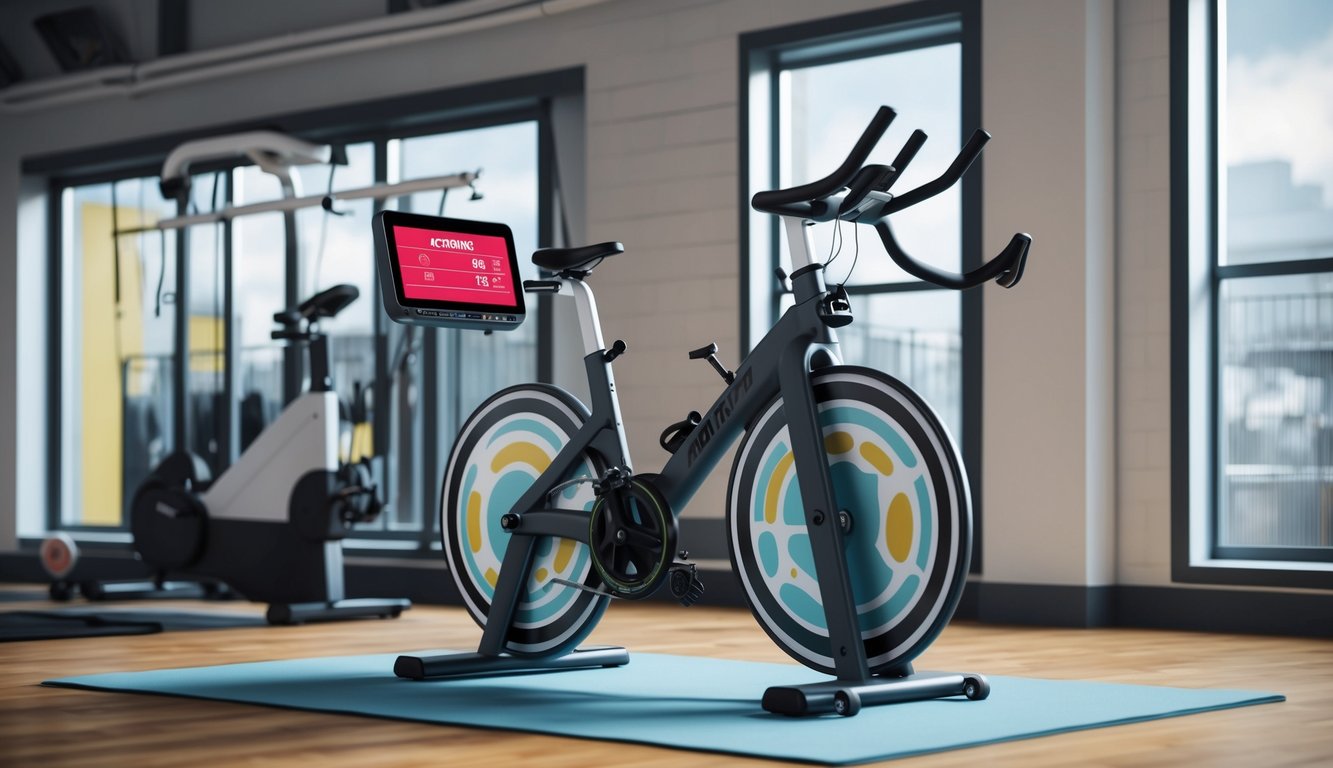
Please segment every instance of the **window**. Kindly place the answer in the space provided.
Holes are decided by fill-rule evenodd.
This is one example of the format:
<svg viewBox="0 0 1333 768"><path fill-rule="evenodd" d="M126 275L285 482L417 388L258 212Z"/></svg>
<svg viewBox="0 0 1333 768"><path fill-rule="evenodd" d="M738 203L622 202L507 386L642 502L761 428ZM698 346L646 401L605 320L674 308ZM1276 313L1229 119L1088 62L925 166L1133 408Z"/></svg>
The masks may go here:
<svg viewBox="0 0 1333 768"><path fill-rule="evenodd" d="M1308 568L1315 563L1333 563L1333 149L1327 140L1333 119L1333 6L1312 0L1197 0L1178 3L1173 18L1175 66L1189 69L1191 89L1177 98L1174 153L1180 152L1173 181L1178 212L1187 215L1177 234L1176 331L1180 339L1202 339L1208 355L1185 361L1186 396L1207 405L1177 413L1177 426L1196 438L1177 458L1203 464L1206 471L1179 493L1190 493L1189 566L1243 562L1246 567Z"/></svg>
<svg viewBox="0 0 1333 768"><path fill-rule="evenodd" d="M169 451L174 414L170 362L175 352L174 324L175 240L156 233L113 239L112 230L144 226L174 215L175 205L162 201L155 178L134 177L67 187L59 192L60 240L60 301L63 317L60 333L60 401L64 411L58 443L57 483L64 503L55 522L67 528L122 525L122 500Z"/></svg>
<svg viewBox="0 0 1333 768"><path fill-rule="evenodd" d="M892 107L899 114L868 162L890 164L914 128L923 129L930 138L893 188L899 193L933 179L947 167L978 122L980 92L975 47L969 43L980 14L973 3L920 2L875 12L742 36L746 100L743 159L744 200L761 190L792 186L822 177L840 163L880 104ZM979 334L972 319L980 317L980 291L961 294L910 277L893 264L872 228L833 222L814 227L813 246L827 263L825 278L829 284L845 283L857 321L839 332L843 361L884 370L911 385L932 405L961 444L974 488L979 476ZM904 248L922 260L954 272L977 264L976 235L979 230L979 162L961 184L922 205L894 216L895 232ZM774 277L774 269L790 267L776 218L747 209L743 213L744 238L743 336L751 347L792 300ZM979 571L979 545L972 561Z"/></svg>
<svg viewBox="0 0 1333 768"><path fill-rule="evenodd" d="M175 201L163 200L150 164L141 172L62 178L53 184L60 239L53 298L65 311L54 315L61 343L52 367L62 395L51 416L58 435L51 466L55 502L48 526L91 534L124 531L132 492L161 460L180 444L203 456L217 475L280 413L307 376L303 349L283 347L269 338L275 312L334 284L349 283L360 289L360 298L321 328L329 334L333 383L348 416L363 415L364 423L344 439L344 457L371 451L382 458L378 479L390 510L357 535L362 544L374 539L394 548L429 548L441 467L461 420L493 390L537 378L542 309L537 305L520 331L494 334L407 328L390 322L382 311L374 268L371 218L378 206L508 223L521 255L549 242L552 191L541 158L550 141L546 109L532 98L527 107L510 100L502 110L472 111L463 118L418 113L340 135L323 129L289 132L345 148L347 164L296 166L292 177L299 196L480 169L477 187L423 192L378 203L367 199L336 202L336 216L317 207L247 216L163 233L153 230L112 237L112 232L138 229L178 214ZM247 164L208 168L193 177L188 212L199 213L283 197L277 179ZM183 246L187 260L182 279L176 251ZM177 351L187 348L182 377Z"/></svg>

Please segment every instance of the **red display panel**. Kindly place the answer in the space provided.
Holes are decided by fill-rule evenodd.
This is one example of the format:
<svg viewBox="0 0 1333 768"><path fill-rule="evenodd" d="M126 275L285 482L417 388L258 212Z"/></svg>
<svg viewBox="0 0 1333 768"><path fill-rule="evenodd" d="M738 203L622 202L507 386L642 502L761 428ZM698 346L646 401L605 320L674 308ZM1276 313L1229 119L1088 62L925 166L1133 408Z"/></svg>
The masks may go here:
<svg viewBox="0 0 1333 768"><path fill-rule="evenodd" d="M515 276L511 273L507 243L503 237L436 230L393 225L393 238L401 279L404 299L512 307L517 307Z"/></svg>

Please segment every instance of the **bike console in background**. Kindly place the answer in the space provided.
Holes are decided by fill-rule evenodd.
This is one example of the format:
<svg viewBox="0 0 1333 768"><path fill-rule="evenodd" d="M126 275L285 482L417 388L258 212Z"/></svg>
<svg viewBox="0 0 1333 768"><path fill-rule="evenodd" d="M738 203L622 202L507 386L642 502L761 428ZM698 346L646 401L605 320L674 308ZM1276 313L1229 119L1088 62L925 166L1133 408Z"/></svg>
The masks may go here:
<svg viewBox="0 0 1333 768"><path fill-rule="evenodd" d="M413 325L481 330L513 330L525 319L525 305L512 232L507 225L388 211L382 211L374 217L377 258L384 305L392 320Z"/></svg>

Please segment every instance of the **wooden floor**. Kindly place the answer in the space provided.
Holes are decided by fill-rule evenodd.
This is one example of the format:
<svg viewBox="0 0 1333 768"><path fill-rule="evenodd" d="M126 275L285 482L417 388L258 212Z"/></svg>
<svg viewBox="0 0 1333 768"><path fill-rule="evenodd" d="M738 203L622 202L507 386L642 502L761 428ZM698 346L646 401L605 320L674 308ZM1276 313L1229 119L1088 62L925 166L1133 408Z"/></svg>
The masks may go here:
<svg viewBox="0 0 1333 768"><path fill-rule="evenodd" d="M287 628L251 628L0 644L0 766L231 766L247 763L333 766L466 765L603 766L760 765L763 761L615 743L407 723L181 699L38 687L42 679L75 674L475 645L480 632L461 609L417 607L395 621L365 621ZM1333 765L1333 641L1130 630L1060 630L955 624L921 657L919 668L972 670L991 674L1201 687L1247 688L1285 693L1285 702L967 749L898 761L901 766L1051 765L1164 766L1222 766ZM787 663L745 611L620 603L613 605L591 640L641 650ZM260 613L249 605L215 604L204 608ZM0 610L36 609L41 603L7 602ZM152 606L199 610L201 603L156 603Z"/></svg>

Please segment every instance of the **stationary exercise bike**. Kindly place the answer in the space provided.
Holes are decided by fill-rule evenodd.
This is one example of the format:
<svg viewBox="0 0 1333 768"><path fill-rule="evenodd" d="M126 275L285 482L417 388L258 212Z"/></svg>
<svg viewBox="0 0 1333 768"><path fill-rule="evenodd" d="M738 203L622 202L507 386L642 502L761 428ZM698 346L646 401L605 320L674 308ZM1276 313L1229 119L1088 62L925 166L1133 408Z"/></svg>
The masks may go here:
<svg viewBox="0 0 1333 768"><path fill-rule="evenodd" d="M133 495L129 517L135 553L158 574L151 582L85 582L81 588L91 599L137 597L161 592L175 578L188 578L216 589L231 589L252 601L268 603L267 620L275 625L368 616L393 618L411 606L406 599L345 599L342 540L356 524L376 519L383 508L367 461L339 463L339 401L332 384L328 338L319 329L319 321L332 318L359 296L355 285L336 285L274 316L280 327L271 337L307 348L311 384L246 449L233 465L214 480L203 458L186 451L171 454L154 470Z"/></svg>
<svg viewBox="0 0 1333 768"><path fill-rule="evenodd" d="M658 473L634 471L628 452L610 363L626 352L624 341L604 345L588 276L601 261L624 252L619 243L538 250L531 259L554 278L524 282L525 291L573 301L581 330L592 409L561 389L540 383L510 387L486 400L463 425L445 469L441 499L441 535L450 573L483 634L477 652L398 657L395 674L415 679L623 665L629 660L624 648L579 648L612 599L644 599L664 585L685 605L699 599L703 586L679 543L676 517L735 440L741 438L727 492L726 527L731 560L753 613L770 638L796 661L836 678L815 684L773 686L762 697L764 710L787 715L856 714L863 705L956 696L984 700L990 691L985 676L971 673L915 673L911 663L948 624L967 580L972 531L969 489L956 446L934 411L909 386L879 371L840 363L836 331L854 321L849 295L841 285L828 286L809 237L812 223L836 221L873 226L893 261L911 275L943 287L964 290L991 280L1012 289L1022 277L1031 238L1020 232L996 258L962 275L918 263L898 245L889 217L956 184L989 137L978 130L942 177L898 196L888 192L927 138L916 130L891 165L863 165L895 114L882 106L841 167L821 181L754 195L754 208L781 217L791 246L793 303L734 373L719 363L713 343L689 353L714 367L727 385L712 406L666 428L659 441L672 456ZM390 220L377 229L385 303L399 322L446 324L459 308L416 301L411 266L418 252L395 241ZM402 225L429 230L430 223L419 217ZM438 226L458 233L459 221Z"/></svg>

